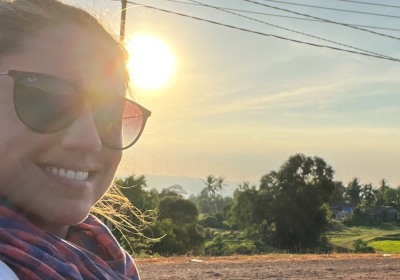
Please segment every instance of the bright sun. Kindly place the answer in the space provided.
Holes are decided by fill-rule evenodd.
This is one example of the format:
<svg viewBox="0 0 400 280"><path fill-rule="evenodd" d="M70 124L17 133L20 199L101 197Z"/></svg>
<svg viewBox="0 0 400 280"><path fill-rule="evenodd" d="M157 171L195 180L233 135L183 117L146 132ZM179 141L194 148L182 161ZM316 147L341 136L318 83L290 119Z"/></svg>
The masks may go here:
<svg viewBox="0 0 400 280"><path fill-rule="evenodd" d="M163 87L171 77L175 64L174 58L168 46L160 40L154 37L148 36L136 36L128 44L127 48L130 55L130 58L128 62L128 67L132 83L139 88L148 89L157 89Z"/></svg>

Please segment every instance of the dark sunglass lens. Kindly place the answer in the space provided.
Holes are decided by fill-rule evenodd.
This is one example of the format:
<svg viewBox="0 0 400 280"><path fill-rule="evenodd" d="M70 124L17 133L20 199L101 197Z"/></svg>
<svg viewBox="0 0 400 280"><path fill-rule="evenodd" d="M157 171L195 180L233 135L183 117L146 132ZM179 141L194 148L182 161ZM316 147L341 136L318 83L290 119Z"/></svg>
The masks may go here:
<svg viewBox="0 0 400 280"><path fill-rule="evenodd" d="M70 86L58 80L45 77L30 77L16 81L14 96L15 107L18 115L22 122L34 131L41 132L56 132L70 125L79 113L80 109L80 105L74 97L76 94L74 89Z"/></svg>
<svg viewBox="0 0 400 280"><path fill-rule="evenodd" d="M137 140L142 129L143 123L143 116L139 107L133 103L124 99L112 103L108 103L107 107L98 108L95 118L97 128L102 141L107 145L113 148L122 149L127 147Z"/></svg>

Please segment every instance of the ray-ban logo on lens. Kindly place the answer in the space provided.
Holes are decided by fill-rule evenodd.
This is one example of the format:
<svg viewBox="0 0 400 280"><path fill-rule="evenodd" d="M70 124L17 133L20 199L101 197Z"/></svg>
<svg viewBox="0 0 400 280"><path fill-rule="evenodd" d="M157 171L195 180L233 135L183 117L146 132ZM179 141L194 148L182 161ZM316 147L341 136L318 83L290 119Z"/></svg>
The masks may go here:
<svg viewBox="0 0 400 280"><path fill-rule="evenodd" d="M36 78L27 78L27 81L30 82L35 82L39 80Z"/></svg>

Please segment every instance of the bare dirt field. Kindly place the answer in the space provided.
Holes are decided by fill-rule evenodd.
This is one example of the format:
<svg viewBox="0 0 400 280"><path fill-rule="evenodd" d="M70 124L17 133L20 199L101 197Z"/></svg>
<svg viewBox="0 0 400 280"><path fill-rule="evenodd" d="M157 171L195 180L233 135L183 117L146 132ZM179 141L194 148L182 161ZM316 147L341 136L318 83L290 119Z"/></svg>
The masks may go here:
<svg viewBox="0 0 400 280"><path fill-rule="evenodd" d="M195 258L184 257L149 259L138 259L136 261L142 280L181 279L219 279L223 280L250 279L350 279L400 279L400 255L383 256L382 254L356 255L358 254L333 254L331 255L274 255L252 256L215 257Z"/></svg>

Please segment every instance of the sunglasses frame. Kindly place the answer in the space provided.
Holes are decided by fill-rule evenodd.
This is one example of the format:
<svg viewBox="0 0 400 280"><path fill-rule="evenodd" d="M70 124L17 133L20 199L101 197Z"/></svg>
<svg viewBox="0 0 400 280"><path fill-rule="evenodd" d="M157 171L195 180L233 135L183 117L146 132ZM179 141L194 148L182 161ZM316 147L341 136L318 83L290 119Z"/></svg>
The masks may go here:
<svg viewBox="0 0 400 280"><path fill-rule="evenodd" d="M56 76L40 73L34 72L30 72L15 70L8 70L3 72L0 72L0 76L10 76L13 80L14 84L13 87L13 91L14 109L19 119L24 125L30 129L35 132L44 134L55 133L60 131L70 126L76 118L69 124L61 128L54 131L49 132L41 131L30 126L20 115L17 108L16 101L16 95L15 93L17 84L21 78L29 78L36 79L35 75L36 76L45 77L57 80L69 86L74 89L76 94L81 91L75 83ZM128 145L124 147L118 148L111 145L102 140L102 138L99 134L99 137L103 145L115 150L124 150L129 148L133 146L139 139L143 131L146 124L147 120L151 115L151 111L136 102L121 96L124 100L138 107L142 114L143 118L143 123L140 131L134 140ZM81 100L88 98L84 93Z"/></svg>

